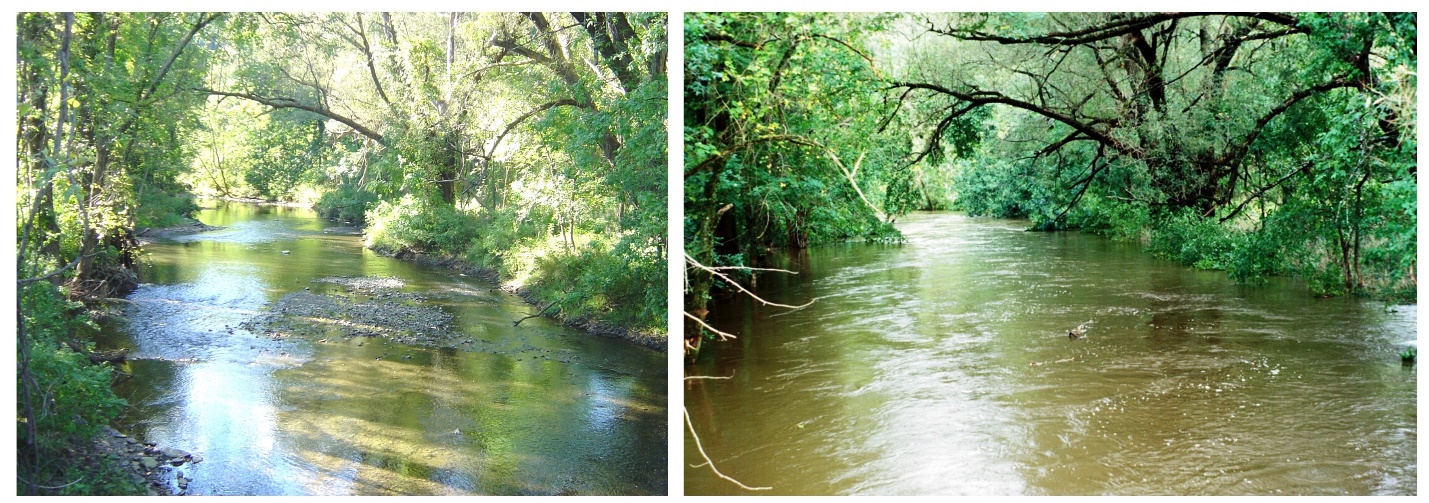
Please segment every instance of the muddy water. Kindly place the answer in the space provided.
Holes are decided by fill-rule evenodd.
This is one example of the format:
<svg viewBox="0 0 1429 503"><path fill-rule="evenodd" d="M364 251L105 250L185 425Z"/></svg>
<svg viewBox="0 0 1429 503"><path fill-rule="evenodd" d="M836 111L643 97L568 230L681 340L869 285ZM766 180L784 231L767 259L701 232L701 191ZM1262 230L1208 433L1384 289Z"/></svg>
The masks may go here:
<svg viewBox="0 0 1429 503"><path fill-rule="evenodd" d="M1134 247L1076 233L1024 233L1026 222L974 219L948 214L910 215L902 225L907 245L840 245L813 249L784 263L799 276L761 275L758 291L777 303L817 302L800 311L754 306L745 300L723 301L710 308L713 325L739 334L737 342L712 344L687 373L733 379L686 381L684 399L705 448L723 472L751 486L773 486L766 494L1179 495L1300 494L1416 494L1417 469L1416 366L1402 366L1397 351L1416 337L1417 308L1346 299L1315 299L1293 281L1240 287L1218 273L1194 271L1149 257ZM703 468L685 468L687 494L747 494ZM1085 322L1086 337L1070 341L1066 332ZM687 437L686 466L700 461Z"/></svg>
<svg viewBox="0 0 1429 503"><path fill-rule="evenodd" d="M202 222L227 228L148 245L143 285L129 297L125 320L108 324L102 346L132 348L125 370L134 375L115 387L132 405L117 426L141 438L201 455L202 460L172 471L189 479L188 493L211 495L520 494L662 494L666 492L666 355L619 341L573 331L539 318L511 324L536 309L484 282L451 271L381 257L361 248L360 237L315 217L311 210L213 202L217 206L196 216ZM470 343L447 347L409 346L374 337L345 337L344 327L314 321L310 334L276 338L241 328L292 291L352 296L343 286L312 280L337 276L370 276L401 279L400 292L417 293L454 317L453 325Z"/></svg>

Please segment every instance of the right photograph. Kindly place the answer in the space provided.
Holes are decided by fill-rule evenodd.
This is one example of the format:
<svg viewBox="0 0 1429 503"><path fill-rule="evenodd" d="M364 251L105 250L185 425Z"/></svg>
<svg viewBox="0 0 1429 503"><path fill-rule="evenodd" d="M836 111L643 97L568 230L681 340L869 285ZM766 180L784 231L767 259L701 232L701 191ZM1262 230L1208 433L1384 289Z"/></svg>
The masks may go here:
<svg viewBox="0 0 1429 503"><path fill-rule="evenodd" d="M685 13L684 17L684 495L1417 495L1417 18L1415 13Z"/></svg>

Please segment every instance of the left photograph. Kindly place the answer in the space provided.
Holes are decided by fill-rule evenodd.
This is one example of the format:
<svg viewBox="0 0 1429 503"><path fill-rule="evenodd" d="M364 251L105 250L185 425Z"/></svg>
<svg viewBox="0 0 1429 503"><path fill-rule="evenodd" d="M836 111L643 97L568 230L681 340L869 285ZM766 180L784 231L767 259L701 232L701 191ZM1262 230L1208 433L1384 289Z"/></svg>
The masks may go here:
<svg viewBox="0 0 1429 503"><path fill-rule="evenodd" d="M18 264L16 484L20 495L662 495L668 493L667 216L668 16L664 13L37 13L16 15L16 255Z"/></svg>

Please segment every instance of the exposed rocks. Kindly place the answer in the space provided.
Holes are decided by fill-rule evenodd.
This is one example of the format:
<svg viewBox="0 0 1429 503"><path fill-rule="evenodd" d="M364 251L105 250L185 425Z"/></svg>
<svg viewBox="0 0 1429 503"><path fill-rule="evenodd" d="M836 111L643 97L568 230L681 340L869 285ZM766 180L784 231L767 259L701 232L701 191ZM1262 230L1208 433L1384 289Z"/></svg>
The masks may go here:
<svg viewBox="0 0 1429 503"><path fill-rule="evenodd" d="M348 286L347 293L353 295L320 294L305 290L286 295L275 303L270 313L242 325L247 330L276 338L312 331L314 322L343 328L345 338L364 337L382 337L404 344L457 348L464 335L452 329L453 317L439 308L422 304L427 298L414 293L395 291L404 284L399 279L371 277L334 277L314 281ZM328 342L327 338L316 341L320 343Z"/></svg>
<svg viewBox="0 0 1429 503"><path fill-rule="evenodd" d="M128 470L136 483L141 483L146 487L148 495L178 495L187 494L188 485L192 480L179 471L180 467L201 462L201 457L176 448L158 448L153 442L143 442L110 428L106 427L95 440L95 449L113 458L124 468Z"/></svg>
<svg viewBox="0 0 1429 503"><path fill-rule="evenodd" d="M341 226L337 227L332 227L324 228L322 232L325 234L336 235L362 235L364 232L362 227L356 226Z"/></svg>
<svg viewBox="0 0 1429 503"><path fill-rule="evenodd" d="M150 244L162 239L185 235L222 229L223 227L212 226L204 224L196 220L191 219L191 223L182 225L162 228L149 228L143 229L135 234L138 242L142 244Z"/></svg>
<svg viewBox="0 0 1429 503"><path fill-rule="evenodd" d="M403 287L405 283L402 279L394 277L376 277L372 276L360 277L339 276L337 277L329 277L312 280L315 282L336 284L346 286L350 288L369 292L382 289L398 289Z"/></svg>

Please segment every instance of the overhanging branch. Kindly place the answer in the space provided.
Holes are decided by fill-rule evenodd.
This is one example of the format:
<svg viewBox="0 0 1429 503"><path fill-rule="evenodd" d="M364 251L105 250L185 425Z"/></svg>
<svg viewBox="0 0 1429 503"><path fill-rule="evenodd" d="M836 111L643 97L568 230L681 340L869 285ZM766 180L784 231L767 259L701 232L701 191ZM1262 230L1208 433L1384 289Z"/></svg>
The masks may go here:
<svg viewBox="0 0 1429 503"><path fill-rule="evenodd" d="M213 95L241 98L256 102L275 109L296 109L311 112L337 121L350 127L354 130L381 143L385 140L383 135L357 122L353 119L343 116L325 108L305 104L294 99L283 97L264 97L248 93L227 92L203 88L192 88L196 91L204 92Z"/></svg>

